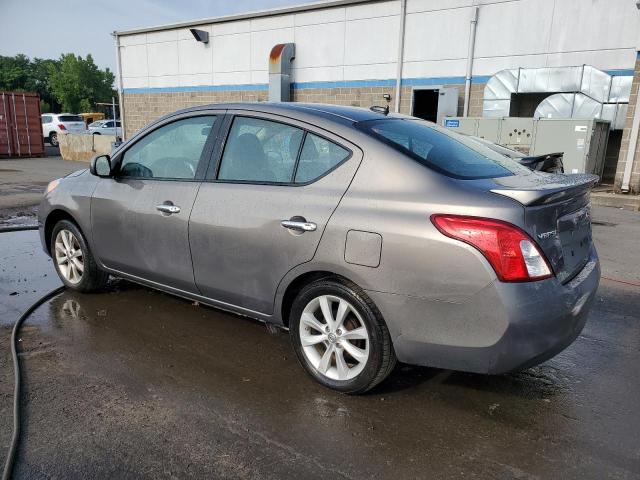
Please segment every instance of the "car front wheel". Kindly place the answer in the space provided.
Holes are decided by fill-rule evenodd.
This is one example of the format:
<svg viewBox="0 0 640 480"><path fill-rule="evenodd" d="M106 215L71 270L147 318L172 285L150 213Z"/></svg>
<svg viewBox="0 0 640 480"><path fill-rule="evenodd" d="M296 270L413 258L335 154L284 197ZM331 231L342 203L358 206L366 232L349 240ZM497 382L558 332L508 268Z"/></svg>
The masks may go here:
<svg viewBox="0 0 640 480"><path fill-rule="evenodd" d="M319 280L308 285L301 290L294 301L291 312L290 333L294 349L300 362L307 372L321 384L344 393L355 394L363 393L377 385L389 375L395 366L396 360L389 333L384 320L374 304L359 287L352 283L341 279L328 278Z"/></svg>
<svg viewBox="0 0 640 480"><path fill-rule="evenodd" d="M99 290L105 286L108 280L108 274L99 268L82 233L75 224L67 220L61 220L54 226L51 237L51 251L56 271L64 284L69 288L83 292L90 292Z"/></svg>

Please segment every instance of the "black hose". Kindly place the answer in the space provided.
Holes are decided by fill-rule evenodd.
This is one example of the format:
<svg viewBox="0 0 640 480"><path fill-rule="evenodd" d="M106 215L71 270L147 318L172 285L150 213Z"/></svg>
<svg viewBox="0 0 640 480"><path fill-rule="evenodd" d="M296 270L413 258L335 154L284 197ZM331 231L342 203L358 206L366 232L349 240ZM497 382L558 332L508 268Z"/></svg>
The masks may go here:
<svg viewBox="0 0 640 480"><path fill-rule="evenodd" d="M0 233L6 233L18 231L37 230L39 229L38 225L23 225L19 226L0 226Z"/></svg>
<svg viewBox="0 0 640 480"><path fill-rule="evenodd" d="M20 366L17 354L16 341L18 332L23 321L31 314L42 304L62 292L66 287L60 286L41 297L24 312L18 319L14 325L11 336L11 350L14 369L14 386L13 409L13 433L3 472L2 480L9 480L11 476L20 434Z"/></svg>
<svg viewBox="0 0 640 480"><path fill-rule="evenodd" d="M11 339L11 350L14 369L14 385L13 408L13 432L2 475L2 480L9 480L12 474L20 433L20 366L17 352L16 339L21 325L24 321L30 315L42 304L62 292L66 287L60 286L41 297L26 310L16 321L12 330ZM37 226L20 226L16 227L1 228L0 232L7 232L39 229Z"/></svg>

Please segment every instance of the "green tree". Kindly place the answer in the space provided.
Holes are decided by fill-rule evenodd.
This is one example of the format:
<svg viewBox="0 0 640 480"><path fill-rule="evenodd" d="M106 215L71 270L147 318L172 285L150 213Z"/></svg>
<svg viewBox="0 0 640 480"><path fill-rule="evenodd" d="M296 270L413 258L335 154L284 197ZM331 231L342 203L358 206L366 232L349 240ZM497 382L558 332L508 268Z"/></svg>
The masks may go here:
<svg viewBox="0 0 640 480"><path fill-rule="evenodd" d="M96 102L108 102L116 93L113 86L115 76L109 69L101 70L96 66L90 53L85 59L73 54L63 54L58 62L47 65L50 87L54 97L64 111L73 112L91 110L91 106Z"/></svg>
<svg viewBox="0 0 640 480"><path fill-rule="evenodd" d="M18 91L35 92L39 94L42 102L42 106L47 108L43 112L52 110L51 108L58 109L59 105L52 94L49 83L49 66L57 64L56 60L34 58L32 61L24 55L20 54L13 57L0 56L0 91Z"/></svg>
<svg viewBox="0 0 640 480"><path fill-rule="evenodd" d="M20 54L13 57L0 56L0 90L13 91L24 91L29 77L30 65L30 61L27 56Z"/></svg>

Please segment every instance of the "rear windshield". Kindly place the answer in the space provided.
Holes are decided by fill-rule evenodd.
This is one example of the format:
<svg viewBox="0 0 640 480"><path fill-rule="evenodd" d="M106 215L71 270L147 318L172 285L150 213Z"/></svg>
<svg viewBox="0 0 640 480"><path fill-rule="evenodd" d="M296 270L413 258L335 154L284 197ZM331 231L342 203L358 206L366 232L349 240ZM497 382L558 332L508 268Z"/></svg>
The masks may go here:
<svg viewBox="0 0 640 480"><path fill-rule="evenodd" d="M399 151L408 155L427 167L451 177L463 179L473 179L501 177L530 172L527 168L479 143L464 136L430 123L420 120L397 118L384 119L359 122L356 126Z"/></svg>
<svg viewBox="0 0 640 480"><path fill-rule="evenodd" d="M64 122L83 122L83 121L82 117L74 115L62 115L58 117L59 121Z"/></svg>

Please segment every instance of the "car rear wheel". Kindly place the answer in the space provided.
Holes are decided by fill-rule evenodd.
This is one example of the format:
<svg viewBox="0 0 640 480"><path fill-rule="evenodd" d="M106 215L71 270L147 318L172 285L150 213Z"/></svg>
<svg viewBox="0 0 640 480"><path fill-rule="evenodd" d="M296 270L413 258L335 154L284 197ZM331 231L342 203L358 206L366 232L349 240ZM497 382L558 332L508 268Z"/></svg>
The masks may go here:
<svg viewBox="0 0 640 480"><path fill-rule="evenodd" d="M54 226L51 237L51 252L56 270L62 282L69 288L83 292L90 292L99 290L105 286L108 280L108 274L100 269L94 259L86 241L78 227L73 223L67 220L61 220Z"/></svg>
<svg viewBox="0 0 640 480"><path fill-rule="evenodd" d="M49 142L52 146L57 147L59 144L56 131L49 134Z"/></svg>
<svg viewBox="0 0 640 480"><path fill-rule="evenodd" d="M344 393L356 394L363 393L372 388L385 379L394 368L396 361L389 333L383 318L373 303L359 287L352 283L339 279L321 279L306 286L299 292L292 306L290 326L290 333L294 349L299 361L308 373L321 384Z"/></svg>

